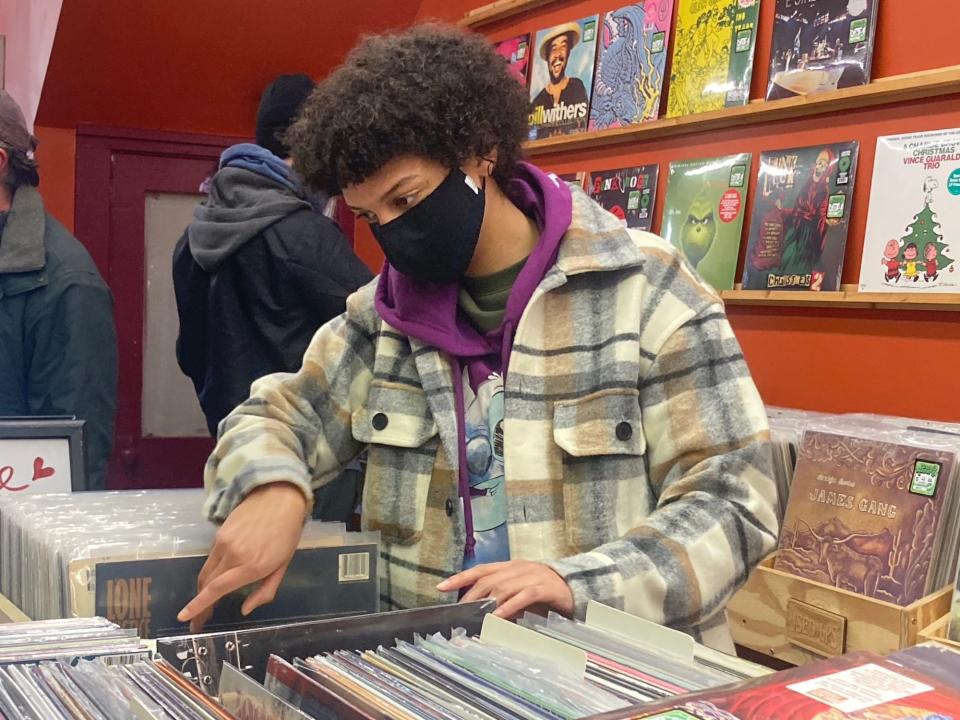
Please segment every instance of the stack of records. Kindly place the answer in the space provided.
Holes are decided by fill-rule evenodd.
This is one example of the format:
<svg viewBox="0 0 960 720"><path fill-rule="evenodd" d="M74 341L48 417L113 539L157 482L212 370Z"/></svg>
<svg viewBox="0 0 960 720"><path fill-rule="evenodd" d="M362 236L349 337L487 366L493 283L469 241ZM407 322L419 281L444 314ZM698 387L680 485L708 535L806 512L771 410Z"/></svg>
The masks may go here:
<svg viewBox="0 0 960 720"><path fill-rule="evenodd" d="M148 658L147 653L135 631L123 629L103 618L74 618L62 620L6 624L0 625L0 664L34 661L80 656L87 658L101 658L108 662L128 662Z"/></svg>
<svg viewBox="0 0 960 720"><path fill-rule="evenodd" d="M778 492L778 517L781 521L785 512L803 431L808 423L828 416L817 412L770 406L766 407L770 427L773 452L774 473Z"/></svg>
<svg viewBox="0 0 960 720"><path fill-rule="evenodd" d="M950 583L956 570L958 546L958 456L960 437L948 431L923 428L905 419L859 416L840 416L810 423L804 432L783 525L776 569L905 607Z"/></svg>
<svg viewBox="0 0 960 720"><path fill-rule="evenodd" d="M569 719L588 717L679 695L719 687L769 674L771 670L704 648L682 633L664 628L592 602L584 623L552 615L546 618L529 614L517 625L486 613L478 636L474 625L441 634L428 616L441 608L410 611L422 614L424 631L379 644L355 636L348 627L339 646L288 660L274 654L268 661L264 685L258 685L255 671L244 678L226 663L219 672L219 692L229 710L238 703L263 708L281 708L292 717L329 717L332 711L339 718L427 718L434 720L521 718L526 720ZM403 613L390 613L389 622L402 624Z"/></svg>
<svg viewBox="0 0 960 720"><path fill-rule="evenodd" d="M0 592L34 620L101 615L148 638L183 633L184 627L175 617L196 592L196 581L217 529L202 518L203 490L161 490L32 496L0 499ZM306 524L300 546L291 564L275 601L244 618L239 611L245 596L243 590L222 599L207 627L213 629L374 612L380 608L376 565L379 553L379 533L348 533L342 524L311 522ZM336 588L333 592L316 593L315 587Z"/></svg>
<svg viewBox="0 0 960 720"><path fill-rule="evenodd" d="M110 665L99 659L94 660L76 659L0 665L0 717L10 720L112 720L122 718L169 720L229 720L234 717L180 676L165 662L144 660Z"/></svg>
<svg viewBox="0 0 960 720"><path fill-rule="evenodd" d="M134 631L124 629L102 618L70 619L0 625L0 717L4 720L113 720L119 718L155 718L159 720L209 720L232 718L164 661L155 662Z"/></svg>

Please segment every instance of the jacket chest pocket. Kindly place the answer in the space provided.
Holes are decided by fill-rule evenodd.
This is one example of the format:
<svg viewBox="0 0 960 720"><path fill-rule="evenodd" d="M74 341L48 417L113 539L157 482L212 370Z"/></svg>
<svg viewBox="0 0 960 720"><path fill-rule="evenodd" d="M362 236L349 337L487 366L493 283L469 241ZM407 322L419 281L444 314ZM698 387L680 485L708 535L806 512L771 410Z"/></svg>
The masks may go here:
<svg viewBox="0 0 960 720"><path fill-rule="evenodd" d="M553 435L555 444L563 451L563 502L567 538L573 552L584 552L620 536L650 511L650 495L644 456L646 449L638 391L634 389L611 389L593 393L577 399L555 402L553 417Z"/></svg>
<svg viewBox="0 0 960 720"><path fill-rule="evenodd" d="M422 390L397 383L373 381L366 401L352 416L353 437L368 446L368 458L363 494L363 524L365 529L379 530L385 543L410 544L419 541L430 496L432 475L439 447L437 427L428 408L426 396Z"/></svg>

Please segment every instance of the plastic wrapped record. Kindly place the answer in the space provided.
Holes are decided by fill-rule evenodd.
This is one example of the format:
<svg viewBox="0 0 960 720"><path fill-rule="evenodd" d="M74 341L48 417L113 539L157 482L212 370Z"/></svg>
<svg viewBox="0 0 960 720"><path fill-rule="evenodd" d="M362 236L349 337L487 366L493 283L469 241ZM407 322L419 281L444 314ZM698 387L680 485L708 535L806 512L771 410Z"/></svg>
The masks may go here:
<svg viewBox="0 0 960 720"><path fill-rule="evenodd" d="M218 694L223 663L227 662L259 681L264 677L270 654L290 659L341 649L373 650L380 645L391 645L398 639L412 640L416 633L449 632L451 628L461 627L474 634L479 632L485 616L496 608L495 601L446 605L401 611L275 626L243 631L181 636L157 640L157 650L160 655L209 694Z"/></svg>
<svg viewBox="0 0 960 720"><path fill-rule="evenodd" d="M196 579L214 539L216 527L202 517L203 490L157 490L0 498L0 591L32 619L103 616L148 638L183 633L187 627L175 619L177 614L196 592ZM307 522L299 546L274 602L260 608L246 618L239 611L248 589L230 595L218 604L207 627L213 630L237 629L272 622L288 622L378 611L379 607L378 563L379 533L348 533L342 523ZM317 587L337 587L337 593L316 593Z"/></svg>

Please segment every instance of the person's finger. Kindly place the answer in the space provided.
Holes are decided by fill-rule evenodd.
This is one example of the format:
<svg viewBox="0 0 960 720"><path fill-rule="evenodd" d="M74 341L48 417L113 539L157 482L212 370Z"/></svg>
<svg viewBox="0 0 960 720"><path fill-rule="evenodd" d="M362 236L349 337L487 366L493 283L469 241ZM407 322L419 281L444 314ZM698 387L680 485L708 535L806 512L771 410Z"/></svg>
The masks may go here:
<svg viewBox="0 0 960 720"><path fill-rule="evenodd" d="M180 622L190 621L202 611L211 607L224 596L236 590L260 579L250 565L243 565L228 569L211 579L207 585L180 612L177 617Z"/></svg>
<svg viewBox="0 0 960 720"><path fill-rule="evenodd" d="M476 566L468 570L459 573L441 582L437 585L437 589L442 592L448 592L460 589L474 584L481 578L498 571L510 563L490 563Z"/></svg>
<svg viewBox="0 0 960 720"><path fill-rule="evenodd" d="M266 577L246 599L242 605L241 612L242 616L247 616L259 607L272 601L275 597L287 569L289 563L286 563L275 571Z"/></svg>
<svg viewBox="0 0 960 720"><path fill-rule="evenodd" d="M517 616L530 606L535 604L538 600L538 594L536 590L530 587L526 587L517 592L504 601L499 599L498 606L494 613L499 617L507 619L512 619Z"/></svg>
<svg viewBox="0 0 960 720"><path fill-rule="evenodd" d="M492 591L497 585L499 575L495 573L488 576L483 577L471 586L469 588L460 599L460 603L467 603L482 600L492 596Z"/></svg>
<svg viewBox="0 0 960 720"><path fill-rule="evenodd" d="M214 607L211 606L202 611L191 620L190 621L190 632L193 634L201 633L204 627L214 613Z"/></svg>
<svg viewBox="0 0 960 720"><path fill-rule="evenodd" d="M201 569L197 579L197 592L201 591L213 577L215 577L226 568L222 567L224 560L222 553L218 552L216 546Z"/></svg>
<svg viewBox="0 0 960 720"><path fill-rule="evenodd" d="M482 577L469 588L460 599L460 602L464 603L491 597L495 600L498 591L503 590L506 585L511 582L511 578L515 577L514 573L508 565L498 570Z"/></svg>
<svg viewBox="0 0 960 720"><path fill-rule="evenodd" d="M501 594L508 591L512 588L516 588L510 595L531 583L529 566L522 563L501 563L497 571L480 579L473 587L469 588L460 602L468 602L494 596L499 602L503 600Z"/></svg>

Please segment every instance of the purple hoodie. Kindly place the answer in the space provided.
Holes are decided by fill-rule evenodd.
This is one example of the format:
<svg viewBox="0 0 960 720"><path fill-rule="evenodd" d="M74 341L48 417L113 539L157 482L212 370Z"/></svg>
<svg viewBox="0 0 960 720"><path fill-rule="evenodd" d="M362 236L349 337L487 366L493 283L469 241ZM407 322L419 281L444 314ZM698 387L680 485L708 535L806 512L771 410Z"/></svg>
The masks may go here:
<svg viewBox="0 0 960 720"><path fill-rule="evenodd" d="M506 374L517 325L535 289L556 260L561 239L570 225L572 213L572 196L566 184L528 163L521 163L506 191L508 196L517 207L536 222L540 235L538 242L523 266L509 295L503 320L499 327L485 334L480 333L459 310L459 281L443 285L416 282L385 263L380 274L375 303L377 311L384 321L397 330L447 353L453 359L455 403L458 418L459 492L464 507L468 557L472 557L474 542L473 514L471 507L464 425L465 421L464 392L462 380L463 366L467 367L471 385L474 389L492 373Z"/></svg>

